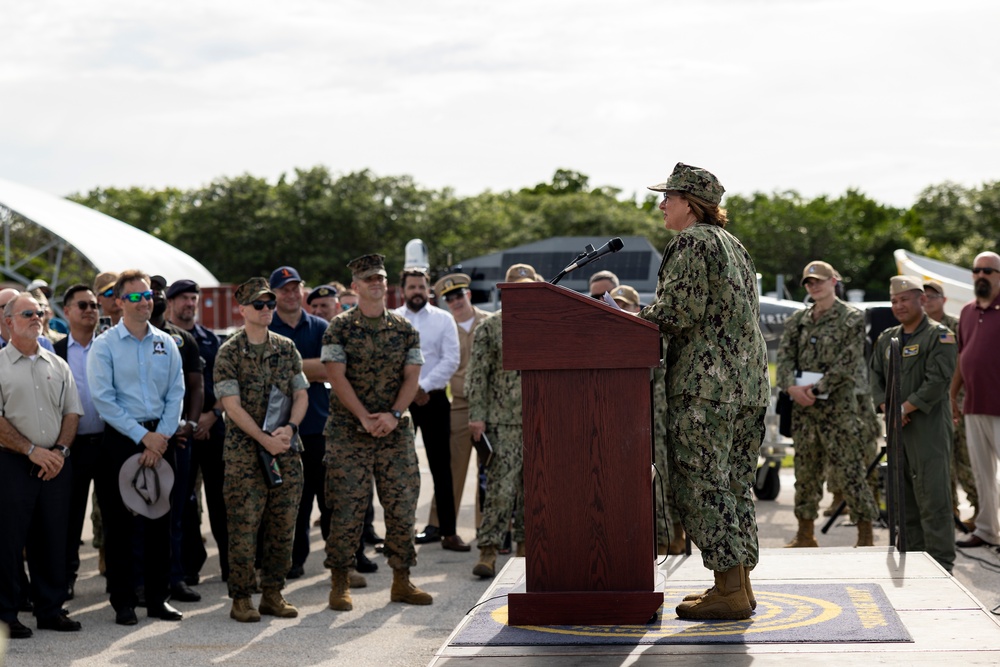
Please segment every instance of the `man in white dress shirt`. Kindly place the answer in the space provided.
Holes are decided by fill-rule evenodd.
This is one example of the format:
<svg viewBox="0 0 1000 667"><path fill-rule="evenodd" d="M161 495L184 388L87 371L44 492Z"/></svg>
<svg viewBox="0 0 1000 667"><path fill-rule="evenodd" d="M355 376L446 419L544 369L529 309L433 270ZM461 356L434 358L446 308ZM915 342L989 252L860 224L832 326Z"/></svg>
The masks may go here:
<svg viewBox="0 0 1000 667"><path fill-rule="evenodd" d="M405 269L400 278L406 304L394 311L409 320L420 335L420 346L426 361L421 368L418 393L410 407L415 429L420 430L434 484L439 526L428 526L416 538L417 544L430 543L440 540L443 548L456 551L469 551L470 547L457 535L455 501L453 496L450 449L450 403L445 389L460 363L460 348L455 320L447 311L429 304L430 292L429 276L423 269Z"/></svg>

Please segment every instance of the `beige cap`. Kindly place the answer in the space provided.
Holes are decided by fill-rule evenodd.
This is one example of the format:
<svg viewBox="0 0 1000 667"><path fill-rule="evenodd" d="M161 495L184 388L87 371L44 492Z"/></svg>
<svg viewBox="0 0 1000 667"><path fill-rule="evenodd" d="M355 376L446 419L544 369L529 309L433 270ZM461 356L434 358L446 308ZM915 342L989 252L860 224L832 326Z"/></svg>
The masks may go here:
<svg viewBox="0 0 1000 667"><path fill-rule="evenodd" d="M923 284L920 279L912 276L904 275L891 277L890 282L890 296L894 296L909 291L918 291L923 292Z"/></svg>
<svg viewBox="0 0 1000 667"><path fill-rule="evenodd" d="M801 281L803 285L808 278L815 278L823 280L832 278L838 275L834 268L828 263L821 261L812 261L804 268Z"/></svg>
<svg viewBox="0 0 1000 667"><path fill-rule="evenodd" d="M113 287L117 281L118 274L113 272L101 272L96 276L94 283L94 292L98 295Z"/></svg>
<svg viewBox="0 0 1000 667"><path fill-rule="evenodd" d="M943 286L939 281L927 279L923 281L923 288L925 289L930 288L942 296L946 296Z"/></svg>
<svg viewBox="0 0 1000 667"><path fill-rule="evenodd" d="M633 287L626 285L621 285L613 289L610 293L611 297L617 301L621 301L632 306L640 306L640 300L638 292Z"/></svg>
<svg viewBox="0 0 1000 667"><path fill-rule="evenodd" d="M434 285L434 292L438 297L442 297L455 290L464 288L468 288L471 282L471 278L466 274L462 273L452 273L440 278Z"/></svg>
<svg viewBox="0 0 1000 667"><path fill-rule="evenodd" d="M534 268L527 264L514 264L506 271L505 282L511 283L524 282L531 282L538 281L539 278Z"/></svg>

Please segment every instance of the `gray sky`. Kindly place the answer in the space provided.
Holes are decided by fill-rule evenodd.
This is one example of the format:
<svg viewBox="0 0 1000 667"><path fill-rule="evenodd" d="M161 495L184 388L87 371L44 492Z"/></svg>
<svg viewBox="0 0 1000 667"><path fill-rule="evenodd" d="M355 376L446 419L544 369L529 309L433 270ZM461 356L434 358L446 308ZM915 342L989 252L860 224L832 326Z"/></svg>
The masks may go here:
<svg viewBox="0 0 1000 667"><path fill-rule="evenodd" d="M273 181L283 172L323 164L337 174L369 168L379 175L410 175L425 188L453 187L462 196L547 182L558 167L584 172L593 186L610 185L630 194L664 179L678 160L714 171L730 193L794 189L809 197L857 188L881 202L907 207L924 187L949 180L972 186L1000 179L1000 4L994 1L660 0L506 0L500 4L455 0L238 0L173 0L156 4L126 0L0 0L0 177L61 195L101 187L197 187L219 177L249 173Z"/></svg>

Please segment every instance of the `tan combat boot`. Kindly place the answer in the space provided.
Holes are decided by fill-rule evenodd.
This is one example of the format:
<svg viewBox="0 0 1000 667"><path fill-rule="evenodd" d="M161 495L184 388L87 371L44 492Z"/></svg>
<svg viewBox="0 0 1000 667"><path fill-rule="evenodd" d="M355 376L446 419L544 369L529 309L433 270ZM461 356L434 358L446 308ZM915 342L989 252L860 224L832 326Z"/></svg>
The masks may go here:
<svg viewBox="0 0 1000 667"><path fill-rule="evenodd" d="M814 536L814 524L813 520L798 519L798 531L795 537L792 541L785 545L788 548L818 547L818 543Z"/></svg>
<svg viewBox="0 0 1000 667"><path fill-rule="evenodd" d="M391 601L417 605L430 605L433 601L431 595L423 591L412 584L409 579L409 568L400 568L393 571L393 581L391 589Z"/></svg>
<svg viewBox="0 0 1000 667"><path fill-rule="evenodd" d="M837 507L845 500L842 493L838 491L834 493L832 501L830 505L823 513L824 516L832 516ZM845 505L845 507L841 514L847 516L850 512L849 506Z"/></svg>
<svg viewBox="0 0 1000 667"><path fill-rule="evenodd" d="M750 575L751 569L744 565L743 567L744 583L744 589L748 599L752 611L755 610L757 606L757 602L752 589L750 581Z"/></svg>
<svg viewBox="0 0 1000 667"><path fill-rule="evenodd" d="M261 615L254 607L252 601L249 597L243 597L234 599L230 613L230 617L235 620L242 623L259 622L261 619Z"/></svg>
<svg viewBox="0 0 1000 667"><path fill-rule="evenodd" d="M348 570L331 570L331 591L329 595L329 604L330 608L340 611L349 611L353 609L352 599L350 593L349 587Z"/></svg>
<svg viewBox="0 0 1000 667"><path fill-rule="evenodd" d="M348 574L349 586L351 588L363 588L367 587L367 581L365 577L354 570L349 570Z"/></svg>
<svg viewBox="0 0 1000 667"><path fill-rule="evenodd" d="M724 572L715 572L715 586L698 599L680 603L675 610L679 618L691 620L742 620L751 617L752 611L746 592L743 565L738 565Z"/></svg>
<svg viewBox="0 0 1000 667"><path fill-rule="evenodd" d="M264 587L259 607L260 614L274 616L282 618L293 618L298 616L298 609L288 603L283 598L278 588L274 587Z"/></svg>
<svg viewBox="0 0 1000 667"><path fill-rule="evenodd" d="M495 568L497 548L493 546L485 546L480 548L479 560L473 569L473 574L482 578L493 578L495 575Z"/></svg>
<svg viewBox="0 0 1000 667"><path fill-rule="evenodd" d="M857 524L858 536L857 543L853 546L857 547L874 546L872 527L872 522L869 520L859 520Z"/></svg>
<svg viewBox="0 0 1000 667"><path fill-rule="evenodd" d="M678 522L673 524L671 531L671 538L667 548L667 555L680 555L686 553L686 536L682 524Z"/></svg>

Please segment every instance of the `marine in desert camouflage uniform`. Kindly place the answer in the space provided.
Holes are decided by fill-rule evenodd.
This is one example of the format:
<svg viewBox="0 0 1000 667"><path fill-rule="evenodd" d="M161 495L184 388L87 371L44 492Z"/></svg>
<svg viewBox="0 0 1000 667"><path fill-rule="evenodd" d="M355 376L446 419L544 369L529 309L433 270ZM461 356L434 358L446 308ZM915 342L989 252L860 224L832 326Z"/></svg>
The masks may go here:
<svg viewBox="0 0 1000 667"><path fill-rule="evenodd" d="M667 428L671 458L671 483L683 528L701 551L704 565L715 573L715 585L701 595L681 603L676 610L680 618L699 619L748 619L755 604L749 584L749 573L758 563L757 530L752 492L758 453L765 432L764 417L769 398L765 341L760 331L755 266L740 241L724 230L727 215L719 206L724 189L712 173L679 162L666 182L649 188L665 194L660 206L667 229L679 232L666 246L659 272L656 301L638 315L658 325L666 348Z"/></svg>

